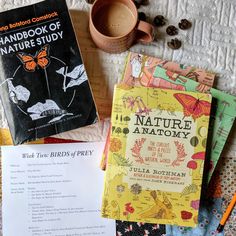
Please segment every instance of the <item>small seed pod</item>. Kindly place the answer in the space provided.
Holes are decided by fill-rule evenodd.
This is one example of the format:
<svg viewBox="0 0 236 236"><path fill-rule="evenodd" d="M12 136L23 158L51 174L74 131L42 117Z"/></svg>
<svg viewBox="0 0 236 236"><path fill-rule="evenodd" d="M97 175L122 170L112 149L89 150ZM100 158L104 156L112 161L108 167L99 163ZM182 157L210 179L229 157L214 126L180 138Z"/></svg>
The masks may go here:
<svg viewBox="0 0 236 236"><path fill-rule="evenodd" d="M183 30L187 30L187 29L191 28L192 24L191 22L186 19L182 19L178 25L179 25L179 28Z"/></svg>
<svg viewBox="0 0 236 236"><path fill-rule="evenodd" d="M171 41L167 43L168 47L174 50L178 49L182 46L182 42L176 38L174 39L171 40Z"/></svg>
<svg viewBox="0 0 236 236"><path fill-rule="evenodd" d="M178 30L175 26L171 25L167 27L166 32L168 35L173 36L178 34Z"/></svg>
<svg viewBox="0 0 236 236"><path fill-rule="evenodd" d="M147 18L145 13L143 12L139 12L138 15L138 19L144 21L146 21Z"/></svg>
<svg viewBox="0 0 236 236"><path fill-rule="evenodd" d="M149 0L142 0L142 3L141 4L145 6L149 4Z"/></svg>
<svg viewBox="0 0 236 236"><path fill-rule="evenodd" d="M138 9L142 4L142 0L135 0L134 3Z"/></svg>
<svg viewBox="0 0 236 236"><path fill-rule="evenodd" d="M159 27L164 26L166 24L165 19L162 15L158 15L154 18L153 22L154 26Z"/></svg>

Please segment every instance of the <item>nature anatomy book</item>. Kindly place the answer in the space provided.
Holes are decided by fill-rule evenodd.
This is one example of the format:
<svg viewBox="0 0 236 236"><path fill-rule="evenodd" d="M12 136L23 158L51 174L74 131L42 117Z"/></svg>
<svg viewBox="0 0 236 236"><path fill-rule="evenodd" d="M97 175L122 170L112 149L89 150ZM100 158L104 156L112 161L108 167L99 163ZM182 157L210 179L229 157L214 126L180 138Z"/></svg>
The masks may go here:
<svg viewBox="0 0 236 236"><path fill-rule="evenodd" d="M14 144L19 144L91 124L97 121L97 113L87 76L68 10L65 0L48 0L32 5L0 13L0 49L1 63L0 86L0 96L6 115Z"/></svg>
<svg viewBox="0 0 236 236"><path fill-rule="evenodd" d="M162 80L160 83L153 79L153 75L157 67L161 67L170 71L189 78L200 83L207 85L212 88L215 78L215 74L211 72L206 71L206 70L184 65L171 61L169 61L158 58L132 52L129 52L128 57L127 55L126 63L121 83L125 85L132 86L157 87L163 87ZM101 163L101 169L106 170L107 154L109 143L109 135L108 135ZM182 87L178 85L168 84L164 82L165 89L176 89L174 90L182 89Z"/></svg>
<svg viewBox="0 0 236 236"><path fill-rule="evenodd" d="M211 95L193 92L141 87L128 87L122 84L116 86L114 93L109 148L102 207L102 217L120 220L164 224L168 224L193 227L197 224L204 163L206 146L195 146L195 139L202 140L207 136L211 106Z"/></svg>

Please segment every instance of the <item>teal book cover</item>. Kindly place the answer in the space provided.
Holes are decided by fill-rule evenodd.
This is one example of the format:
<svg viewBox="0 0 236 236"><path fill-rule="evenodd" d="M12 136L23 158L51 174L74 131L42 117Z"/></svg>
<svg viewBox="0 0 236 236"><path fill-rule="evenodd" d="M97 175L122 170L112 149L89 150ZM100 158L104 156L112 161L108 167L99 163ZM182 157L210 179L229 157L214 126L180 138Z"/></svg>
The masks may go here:
<svg viewBox="0 0 236 236"><path fill-rule="evenodd" d="M209 161L207 168L207 177L209 182L220 157L234 123L236 115L236 97L225 93L221 91L202 84L180 75L169 71L160 67L156 67L154 74L150 82L150 87L156 87L155 84L158 84L158 88L171 88L175 86L173 85L178 85L179 89L185 91L189 91L207 93L211 94L213 99L209 133L208 139L206 138L201 141L196 138L192 140L196 146L201 145L211 147L207 148L208 152L207 154ZM198 99L198 101L189 101L189 104L185 108L187 112L188 106L196 105L198 112L201 113L201 104ZM204 131L199 129L199 133L202 137L204 135Z"/></svg>

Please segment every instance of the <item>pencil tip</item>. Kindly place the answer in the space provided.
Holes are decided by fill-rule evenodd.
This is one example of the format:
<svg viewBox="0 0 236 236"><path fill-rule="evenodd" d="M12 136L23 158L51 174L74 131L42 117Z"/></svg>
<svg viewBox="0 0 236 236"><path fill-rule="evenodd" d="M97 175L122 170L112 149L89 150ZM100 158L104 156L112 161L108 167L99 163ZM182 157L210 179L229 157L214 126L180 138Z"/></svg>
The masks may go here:
<svg viewBox="0 0 236 236"><path fill-rule="evenodd" d="M224 225L219 224L217 228L216 232L219 233L223 231Z"/></svg>

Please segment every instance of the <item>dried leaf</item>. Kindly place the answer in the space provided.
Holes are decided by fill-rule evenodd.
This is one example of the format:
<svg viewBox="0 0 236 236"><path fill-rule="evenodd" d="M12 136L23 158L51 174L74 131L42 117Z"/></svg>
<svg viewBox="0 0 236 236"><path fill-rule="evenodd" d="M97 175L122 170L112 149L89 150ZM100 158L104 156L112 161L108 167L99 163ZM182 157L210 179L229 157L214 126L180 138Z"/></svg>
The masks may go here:
<svg viewBox="0 0 236 236"><path fill-rule="evenodd" d="M11 100L16 104L18 104L19 101L22 101L26 103L28 100L30 96L30 91L24 87L20 85L19 85L15 87L12 82L13 81L7 80L9 93Z"/></svg>

